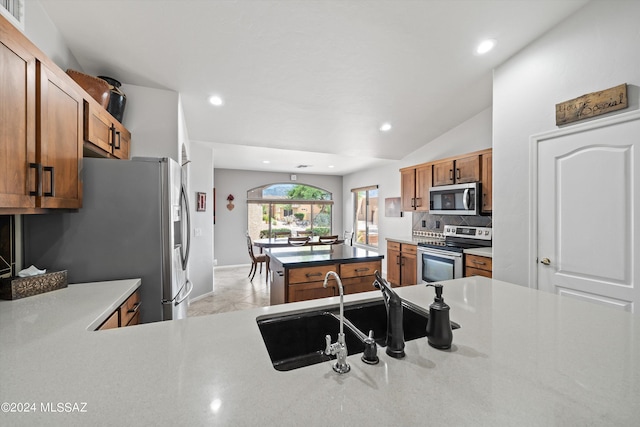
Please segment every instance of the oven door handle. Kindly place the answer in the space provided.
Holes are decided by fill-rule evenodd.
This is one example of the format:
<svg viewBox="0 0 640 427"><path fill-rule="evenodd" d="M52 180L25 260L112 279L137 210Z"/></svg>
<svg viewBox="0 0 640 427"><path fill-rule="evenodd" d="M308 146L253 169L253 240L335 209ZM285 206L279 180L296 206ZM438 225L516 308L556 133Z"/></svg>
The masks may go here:
<svg viewBox="0 0 640 427"><path fill-rule="evenodd" d="M462 257L462 253L453 252L444 250L429 248L425 248L419 247L418 251L421 253L429 255L434 255L441 256L441 257L449 259L454 260L457 258Z"/></svg>
<svg viewBox="0 0 640 427"><path fill-rule="evenodd" d="M464 209L468 211L470 202L469 197L470 189L468 188L464 190L463 195L463 203Z"/></svg>

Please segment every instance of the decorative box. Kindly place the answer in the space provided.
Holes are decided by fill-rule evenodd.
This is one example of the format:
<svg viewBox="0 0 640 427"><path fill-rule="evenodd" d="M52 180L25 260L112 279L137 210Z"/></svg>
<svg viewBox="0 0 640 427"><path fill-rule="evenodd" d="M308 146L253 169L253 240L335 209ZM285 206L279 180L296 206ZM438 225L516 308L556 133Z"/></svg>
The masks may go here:
<svg viewBox="0 0 640 427"><path fill-rule="evenodd" d="M66 288L68 284L67 277L67 270L53 272L27 277L13 277L4 279L0 279L0 299L13 300L35 295L59 289Z"/></svg>

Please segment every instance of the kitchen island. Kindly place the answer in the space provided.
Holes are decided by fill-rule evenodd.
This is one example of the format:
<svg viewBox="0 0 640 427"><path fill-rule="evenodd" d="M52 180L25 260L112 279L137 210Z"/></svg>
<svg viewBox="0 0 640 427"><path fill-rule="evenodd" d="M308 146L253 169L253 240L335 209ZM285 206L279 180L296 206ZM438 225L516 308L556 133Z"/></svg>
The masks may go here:
<svg viewBox="0 0 640 427"><path fill-rule="evenodd" d="M270 301L272 305L340 295L336 280L331 279L325 288L323 283L326 273L333 270L340 275L345 295L373 290L374 274L376 270L382 272L381 260L385 257L376 252L356 247L343 245L311 246L306 245L298 247L282 248L274 248L267 250L266 254L269 258L269 267L271 272Z"/></svg>
<svg viewBox="0 0 640 427"><path fill-rule="evenodd" d="M0 412L0 425L22 426L45 425L59 426L118 425L129 418L137 425L172 426L279 426L374 425L423 426L427 425L472 426L632 426L640 420L640 317L610 309L482 277L471 277L445 282L444 299L451 307L451 318L462 326L454 332L453 347L448 352L433 349L424 338L407 342L405 359L393 359L379 348L380 364L367 366L357 354L347 357L352 371L338 376L327 362L281 373L273 368L255 319L321 307L333 307L340 301L337 297L103 331L89 331L114 305L112 301L131 291L131 282L72 285L65 289L15 301L0 301L0 402L34 404L32 412ZM433 301L434 290L421 285L395 289L402 298L425 308ZM345 296L345 303L382 298L379 291Z"/></svg>

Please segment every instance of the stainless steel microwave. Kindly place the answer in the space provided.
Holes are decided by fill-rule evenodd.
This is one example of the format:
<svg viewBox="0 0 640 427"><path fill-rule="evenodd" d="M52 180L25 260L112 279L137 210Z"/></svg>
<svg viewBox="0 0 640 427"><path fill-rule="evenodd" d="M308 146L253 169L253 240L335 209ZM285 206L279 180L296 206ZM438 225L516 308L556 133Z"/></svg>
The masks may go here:
<svg viewBox="0 0 640 427"><path fill-rule="evenodd" d="M429 205L431 214L450 215L479 215L481 207L480 198L481 191L479 182L473 182L475 183L459 184L431 187Z"/></svg>

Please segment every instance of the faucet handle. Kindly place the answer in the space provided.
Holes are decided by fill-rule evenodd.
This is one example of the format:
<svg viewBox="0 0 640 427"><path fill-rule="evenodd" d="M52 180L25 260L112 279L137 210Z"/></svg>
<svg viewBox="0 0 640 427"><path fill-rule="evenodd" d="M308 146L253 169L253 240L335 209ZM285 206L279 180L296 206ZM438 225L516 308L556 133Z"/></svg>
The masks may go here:
<svg viewBox="0 0 640 427"><path fill-rule="evenodd" d="M369 335L364 341L365 347L364 352L361 358L362 361L368 364L376 364L380 361L377 355L377 346L373 336L374 335L373 330L369 330Z"/></svg>
<svg viewBox="0 0 640 427"><path fill-rule="evenodd" d="M327 355L331 355L331 337L330 335L326 335L325 337L326 345L324 352Z"/></svg>

